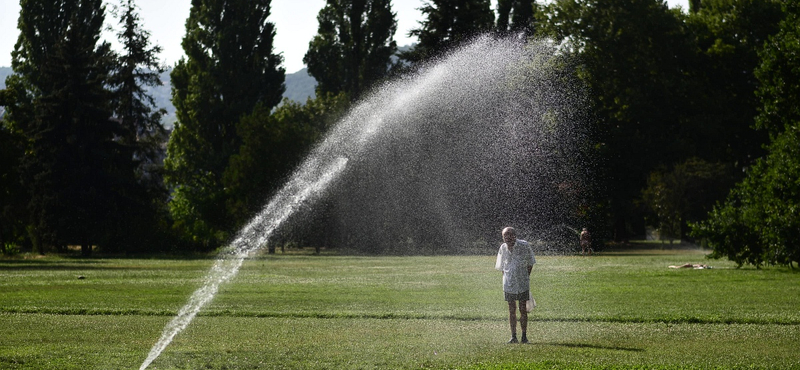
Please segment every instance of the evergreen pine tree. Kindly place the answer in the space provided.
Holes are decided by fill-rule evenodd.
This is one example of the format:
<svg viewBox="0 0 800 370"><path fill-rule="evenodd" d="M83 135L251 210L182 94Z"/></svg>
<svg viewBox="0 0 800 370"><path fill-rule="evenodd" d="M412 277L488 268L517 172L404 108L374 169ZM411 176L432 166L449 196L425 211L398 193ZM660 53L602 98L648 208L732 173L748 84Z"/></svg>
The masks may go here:
<svg viewBox="0 0 800 370"><path fill-rule="evenodd" d="M122 218L123 224L119 226L121 239L116 248L129 250L140 249L144 246L158 246L154 241L164 239L158 236L158 218L167 199L167 192L163 185L162 166L164 155L163 145L168 139L167 133L161 122L161 117L166 111L157 107L153 98L145 88L162 85L159 75L166 69L159 63L158 55L161 51L161 47L150 45L149 32L143 29L134 0L121 0L115 12L121 28L117 34L123 49L117 60L115 71L111 79L111 85L114 89L114 119L121 124L122 132L118 142L134 154L130 159L135 167L134 177L128 177L134 182L120 187L125 204L126 212Z"/></svg>
<svg viewBox="0 0 800 370"><path fill-rule="evenodd" d="M223 174L232 155L238 152L242 140L235 128L241 117L251 113L258 104L268 109L279 104L284 89L285 70L280 66L283 57L273 52L274 25L266 20L270 13L270 0L193 0L182 45L187 57L178 62L171 74L173 89L173 102L178 120L170 137L165 164L167 185L173 190L170 208L176 227L197 244L209 248L217 247L227 236L226 232L235 226L226 211L226 191L223 184Z"/></svg>
<svg viewBox="0 0 800 370"><path fill-rule="evenodd" d="M318 94L346 92L353 100L373 84L386 76L391 65L391 56L397 51L396 42L392 40L397 27L396 15L391 11L391 0L328 0L326 5L317 16L319 24L318 33L309 44L309 49L304 58L309 74L317 80L318 84L317 88Z"/></svg>
<svg viewBox="0 0 800 370"><path fill-rule="evenodd" d="M130 153L113 139L121 136L120 126L111 121L110 94L108 87L108 76L114 60L108 43L98 43L104 20L104 8L101 0L58 1L22 0L19 23L20 35L11 56L15 75L6 81L14 99L8 110L9 128L24 138L25 151L20 167L23 183L30 195L29 205L31 238L40 252L51 246L65 247L70 244L80 244L84 254L91 253L91 245L101 245L110 241L113 234L112 222L121 212L114 191L129 171Z"/></svg>
<svg viewBox="0 0 800 370"><path fill-rule="evenodd" d="M163 156L161 146L167 138L161 119L166 112L163 108L158 108L153 97L147 92L146 87L162 86L159 75L165 71L165 67L159 62L158 54L162 51L160 46L150 46L150 33L141 27L139 15L133 0L121 0L117 10L121 29L117 35L123 47L112 82L115 89L115 116L124 128L123 144L134 147L135 160L140 164L139 176L152 176L149 169L161 162Z"/></svg>
<svg viewBox="0 0 800 370"><path fill-rule="evenodd" d="M0 116L0 247L4 247L7 243L24 246L26 238L26 218L27 193L20 181L19 172L19 163L24 151L22 143L24 139L19 135L14 133L5 125L5 121ZM13 98L9 90L0 90L0 107L4 107L12 104Z"/></svg>

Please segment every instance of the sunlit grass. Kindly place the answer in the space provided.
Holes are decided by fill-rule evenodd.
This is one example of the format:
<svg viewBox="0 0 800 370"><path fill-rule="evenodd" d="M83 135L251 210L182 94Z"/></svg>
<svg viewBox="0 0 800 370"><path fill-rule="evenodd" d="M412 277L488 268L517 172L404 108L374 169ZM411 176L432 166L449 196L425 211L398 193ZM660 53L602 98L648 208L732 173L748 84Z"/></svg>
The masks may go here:
<svg viewBox="0 0 800 370"><path fill-rule="evenodd" d="M531 314L530 345L508 345L507 312L502 297L499 273L493 269L495 255L447 257L375 257L292 255L260 255L246 261L240 272L150 367L156 369L319 368L323 369L442 368L489 369L540 368L785 368L800 367L800 335L800 273L785 268L739 269L727 261L706 261L701 250L606 251L598 256L540 257L532 275L532 285L539 307ZM166 324L203 280L212 259L74 259L50 257L34 261L0 261L0 369L103 369L138 368ZM666 266L688 262L710 263L715 268L708 270L670 269Z"/></svg>

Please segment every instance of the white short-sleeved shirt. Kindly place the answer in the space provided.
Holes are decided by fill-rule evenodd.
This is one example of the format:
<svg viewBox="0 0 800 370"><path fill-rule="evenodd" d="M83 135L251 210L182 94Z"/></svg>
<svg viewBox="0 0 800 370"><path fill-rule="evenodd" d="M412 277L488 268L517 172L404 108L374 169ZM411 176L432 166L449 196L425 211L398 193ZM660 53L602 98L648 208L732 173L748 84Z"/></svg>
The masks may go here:
<svg viewBox="0 0 800 370"><path fill-rule="evenodd" d="M498 252L495 268L500 271L504 271L503 278L503 290L507 293L518 294L530 290L530 277L527 271L528 266L532 266L536 263L534 254L529 244L524 240L517 239L514 246L513 251L510 251L506 243L502 244Z"/></svg>

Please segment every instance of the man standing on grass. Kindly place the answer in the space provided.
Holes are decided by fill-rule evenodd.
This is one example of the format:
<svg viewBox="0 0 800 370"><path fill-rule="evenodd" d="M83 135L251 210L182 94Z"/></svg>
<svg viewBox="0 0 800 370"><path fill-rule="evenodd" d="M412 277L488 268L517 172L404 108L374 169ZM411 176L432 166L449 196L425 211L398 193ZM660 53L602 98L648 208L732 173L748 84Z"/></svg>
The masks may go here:
<svg viewBox="0 0 800 370"><path fill-rule="evenodd" d="M589 255L591 255L593 250L592 251L591 242L591 235L588 230L588 229L584 227L581 231L579 241L580 239L580 245L582 249L582 255L585 255L588 250Z"/></svg>
<svg viewBox="0 0 800 370"><path fill-rule="evenodd" d="M509 343L518 343L516 332L516 315L517 301L520 312L520 324L522 331L521 343L528 343L527 335L527 326L528 312L526 308L526 303L530 298L530 274L533 266L536 262L533 252L527 241L516 239L516 231L511 227L506 227L502 232L502 238L505 243L501 245L497 257L495 268L503 272L503 287L505 298L508 304L509 312L509 320L512 336Z"/></svg>

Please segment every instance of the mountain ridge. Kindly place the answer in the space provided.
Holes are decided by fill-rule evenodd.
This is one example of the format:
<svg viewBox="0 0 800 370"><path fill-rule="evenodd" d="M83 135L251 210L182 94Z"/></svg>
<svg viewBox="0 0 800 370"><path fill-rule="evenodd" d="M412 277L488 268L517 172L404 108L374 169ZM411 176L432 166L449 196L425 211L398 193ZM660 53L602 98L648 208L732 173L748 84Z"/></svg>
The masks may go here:
<svg viewBox="0 0 800 370"><path fill-rule="evenodd" d="M307 68L303 68L293 73L285 73L285 90L282 96L300 104L305 104L309 98L315 98L315 91L317 84L316 80L308 74ZM160 74L161 86L149 87L147 89L155 101L158 108L163 108L168 112L162 119L163 123L168 129L172 128L176 120L175 109L171 101L171 92L170 75L172 68L170 67L164 72ZM0 90L5 88L5 79L14 72L11 67L0 67ZM397 54L392 56L392 63L398 63L398 55L413 48L417 44L412 44L398 47ZM3 116L5 109L0 105L0 118Z"/></svg>
<svg viewBox="0 0 800 370"><path fill-rule="evenodd" d="M283 97L304 105L308 98L315 98L316 80L308 74L307 69L304 68L296 72L286 74L285 83L286 88ZM167 113L163 118L164 125L171 129L176 120L175 109L171 101L171 93L170 74L173 68L169 68L164 72L160 74L161 86L148 87L147 89L156 102L157 107L166 109ZM10 75L14 72L11 67L0 67L0 89L4 89L6 77ZM2 117L5 108L0 107L0 117Z"/></svg>

